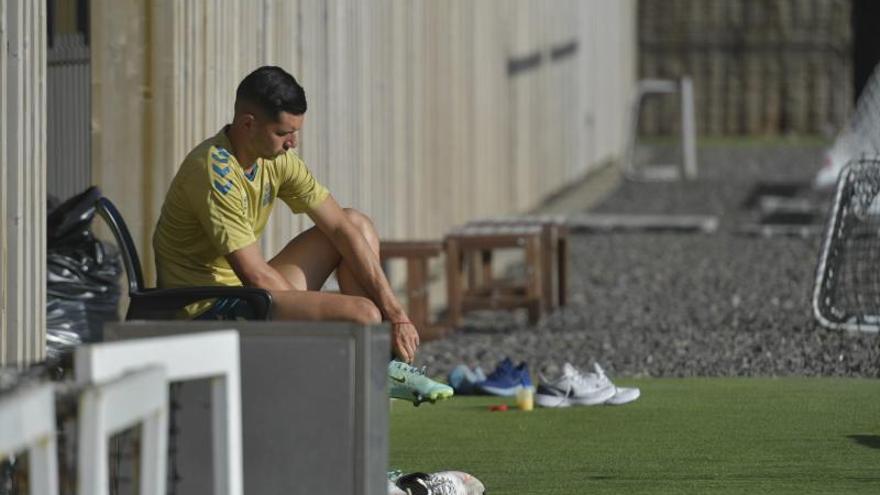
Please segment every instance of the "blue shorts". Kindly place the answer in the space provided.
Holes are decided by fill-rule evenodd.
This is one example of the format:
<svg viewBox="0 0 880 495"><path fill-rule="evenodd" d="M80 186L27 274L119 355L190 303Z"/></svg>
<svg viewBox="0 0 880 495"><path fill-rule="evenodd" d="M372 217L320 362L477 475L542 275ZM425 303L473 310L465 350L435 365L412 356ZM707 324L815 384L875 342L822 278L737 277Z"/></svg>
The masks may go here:
<svg viewBox="0 0 880 495"><path fill-rule="evenodd" d="M249 320L254 319L253 309L247 303L236 297L223 297L216 299L213 305L193 319L198 320Z"/></svg>

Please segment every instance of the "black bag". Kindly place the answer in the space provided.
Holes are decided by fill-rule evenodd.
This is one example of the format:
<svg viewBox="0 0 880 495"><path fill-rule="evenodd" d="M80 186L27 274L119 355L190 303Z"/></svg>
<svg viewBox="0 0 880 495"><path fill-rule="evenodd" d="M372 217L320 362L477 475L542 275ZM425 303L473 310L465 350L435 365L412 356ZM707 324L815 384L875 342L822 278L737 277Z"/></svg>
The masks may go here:
<svg viewBox="0 0 880 495"><path fill-rule="evenodd" d="M96 212L94 204L102 195L97 187L93 186L50 210L47 220L47 353L50 360L81 343L100 341L104 321L118 321L118 305L120 296L119 279L122 269L119 253L114 245L99 240L92 233L91 224Z"/></svg>

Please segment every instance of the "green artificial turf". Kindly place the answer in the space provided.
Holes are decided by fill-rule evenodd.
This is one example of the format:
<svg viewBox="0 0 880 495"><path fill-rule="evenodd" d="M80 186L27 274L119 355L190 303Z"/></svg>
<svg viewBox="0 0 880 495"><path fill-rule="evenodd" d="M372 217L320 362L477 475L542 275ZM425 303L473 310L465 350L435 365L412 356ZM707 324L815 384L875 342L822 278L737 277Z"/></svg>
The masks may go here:
<svg viewBox="0 0 880 495"><path fill-rule="evenodd" d="M489 412L488 404L515 404L512 399L488 397L456 397L448 402L415 407L405 402L393 401L391 409L390 467L408 472L453 469L469 472L485 482L489 494L706 493L880 493L880 379L655 379L620 381L642 388L642 399L624 406L604 406L498 412Z"/></svg>

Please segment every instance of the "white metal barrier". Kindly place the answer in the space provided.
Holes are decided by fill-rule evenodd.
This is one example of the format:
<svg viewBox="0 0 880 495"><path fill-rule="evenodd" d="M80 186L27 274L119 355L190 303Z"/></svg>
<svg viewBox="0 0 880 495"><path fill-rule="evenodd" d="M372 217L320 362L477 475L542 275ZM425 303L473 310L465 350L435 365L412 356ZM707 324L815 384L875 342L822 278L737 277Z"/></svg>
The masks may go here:
<svg viewBox="0 0 880 495"><path fill-rule="evenodd" d="M93 495L109 495L108 444L111 436L141 422L140 483L140 493L144 495L165 495L166 482L165 475L167 455L168 387L164 368L157 366L152 366L85 389L80 398L79 419L78 478L78 493Z"/></svg>
<svg viewBox="0 0 880 495"><path fill-rule="evenodd" d="M151 338L91 345L78 348L75 357L76 380L84 384L107 380L133 368L156 364L165 368L167 382L211 378L212 412L214 493L220 495L242 495L242 447L239 336L235 329L205 333Z"/></svg>
<svg viewBox="0 0 880 495"><path fill-rule="evenodd" d="M25 388L0 399L0 457L6 458L22 450L27 450L29 457L29 469L30 493L34 495L58 495L58 485L57 453L55 435L55 407L53 386L49 383Z"/></svg>
<svg viewBox="0 0 880 495"><path fill-rule="evenodd" d="M647 79L639 81L634 99L624 166L624 171L629 178L640 180L675 180L680 178L693 179L697 176L695 112L694 106L693 85L690 77L682 77L679 81L671 80ZM677 165L636 165L636 152L639 121L644 101L647 96L654 94L678 94L680 99L681 139L682 163Z"/></svg>

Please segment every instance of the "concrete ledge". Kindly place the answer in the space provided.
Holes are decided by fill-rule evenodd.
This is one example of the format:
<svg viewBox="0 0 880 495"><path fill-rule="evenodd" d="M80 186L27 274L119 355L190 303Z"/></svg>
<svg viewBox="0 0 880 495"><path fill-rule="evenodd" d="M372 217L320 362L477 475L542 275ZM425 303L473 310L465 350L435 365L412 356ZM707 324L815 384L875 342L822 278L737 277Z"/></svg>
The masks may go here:
<svg viewBox="0 0 880 495"><path fill-rule="evenodd" d="M573 231L670 231L689 232L700 231L706 233L713 233L718 229L719 221L716 216L700 215L650 215L628 214L575 214L567 218L566 225Z"/></svg>
<svg viewBox="0 0 880 495"><path fill-rule="evenodd" d="M739 235L769 238L772 237L792 237L809 238L823 235L824 226L820 225L777 224L744 223L734 232Z"/></svg>

